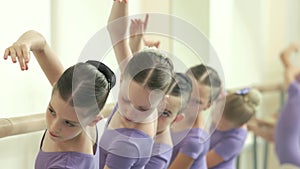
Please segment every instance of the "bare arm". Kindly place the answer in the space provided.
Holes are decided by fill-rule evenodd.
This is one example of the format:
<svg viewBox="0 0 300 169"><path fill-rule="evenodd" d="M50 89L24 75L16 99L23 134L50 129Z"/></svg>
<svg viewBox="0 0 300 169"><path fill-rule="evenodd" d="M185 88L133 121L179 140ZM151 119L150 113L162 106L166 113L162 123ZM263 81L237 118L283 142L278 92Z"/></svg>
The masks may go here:
<svg viewBox="0 0 300 169"><path fill-rule="evenodd" d="M224 161L222 157L219 155L213 150L212 150L208 152L206 156L207 166L209 168L213 167L223 162Z"/></svg>
<svg viewBox="0 0 300 169"><path fill-rule="evenodd" d="M292 52L298 52L298 46L294 44L291 44L290 46L281 52L280 57L283 65L285 69L284 80L285 80L284 84L286 89L291 83L295 81L296 75L300 73L300 68L299 68L295 66L291 63L290 58L289 58Z"/></svg>
<svg viewBox="0 0 300 169"><path fill-rule="evenodd" d="M149 13L148 15L147 13L143 22L141 19L133 19L131 20L130 29L130 37L129 42L132 53L136 53L137 52L142 48L143 34L147 27L149 17Z"/></svg>
<svg viewBox="0 0 300 169"><path fill-rule="evenodd" d="M116 57L121 70L123 72L129 60L132 56L131 50L129 45L126 39L126 33L128 25L128 18L121 18L127 16L128 16L128 4L125 2L114 1L113 4L109 18L108 23L107 29L108 29L113 46Z"/></svg>
<svg viewBox="0 0 300 169"><path fill-rule="evenodd" d="M298 46L295 44L291 44L291 45L282 51L280 55L281 60L285 68L291 67L292 65L289 59L290 56L292 52L298 52Z"/></svg>
<svg viewBox="0 0 300 169"><path fill-rule="evenodd" d="M109 18L108 23L107 29L108 29L113 46L116 57L121 70L123 72L126 66L128 61L131 57L132 56L129 45L125 38L127 28L128 24L127 18L123 18L122 20L115 21L115 20L125 16L128 16L128 6L127 1L120 2L122 1L119 0L118 1L114 1L113 4ZM108 169L110 168L106 165L105 164L104 169Z"/></svg>
<svg viewBox="0 0 300 169"><path fill-rule="evenodd" d="M272 122L258 119L255 118L251 120L247 123L247 128L255 134L261 137L270 142L274 142L274 134L276 121Z"/></svg>
<svg viewBox="0 0 300 169"><path fill-rule="evenodd" d="M35 31L31 30L26 32L25 32L14 44L6 49L4 55L4 59L7 59L9 55L14 63L18 60L21 70L27 70L28 68L28 64L30 60L29 52L32 51L37 60L48 79L52 86L57 80L58 80L62 73L63 73L64 69L61 63L56 55L51 48L50 48L45 39L41 34Z"/></svg>
<svg viewBox="0 0 300 169"><path fill-rule="evenodd" d="M194 161L195 160L190 157L184 154L179 152L176 157L174 161L172 163L168 169L189 169L192 165Z"/></svg>
<svg viewBox="0 0 300 169"><path fill-rule="evenodd" d="M109 167L105 165L104 168L105 169L111 169Z"/></svg>

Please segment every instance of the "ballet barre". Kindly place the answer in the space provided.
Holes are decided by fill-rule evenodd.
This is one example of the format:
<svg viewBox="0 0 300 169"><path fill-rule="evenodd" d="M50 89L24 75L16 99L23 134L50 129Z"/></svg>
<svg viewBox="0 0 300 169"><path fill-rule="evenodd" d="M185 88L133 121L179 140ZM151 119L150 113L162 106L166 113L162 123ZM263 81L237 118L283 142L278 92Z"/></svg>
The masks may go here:
<svg viewBox="0 0 300 169"><path fill-rule="evenodd" d="M45 117L45 113L39 113L41 114L36 114L25 116L16 117L6 118L0 118L0 138L21 134L33 132L42 130L46 128Z"/></svg>
<svg viewBox="0 0 300 169"><path fill-rule="evenodd" d="M15 135L28 133L43 130L46 128L45 117L45 113L39 113L41 114L36 114L25 116L16 117L4 118L0 118L0 138L11 136ZM252 87L257 89L263 93L266 92L279 91L283 91L283 85L278 83L279 84L263 85L253 85ZM112 103L107 103L101 112L101 114L105 117L107 117L110 113L114 106L114 104Z"/></svg>

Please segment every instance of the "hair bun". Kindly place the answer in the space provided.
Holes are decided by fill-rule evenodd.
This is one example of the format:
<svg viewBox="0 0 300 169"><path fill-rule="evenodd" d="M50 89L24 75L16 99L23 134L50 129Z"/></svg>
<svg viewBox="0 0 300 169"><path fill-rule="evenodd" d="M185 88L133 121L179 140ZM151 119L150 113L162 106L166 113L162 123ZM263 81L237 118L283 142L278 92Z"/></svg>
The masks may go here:
<svg viewBox="0 0 300 169"><path fill-rule="evenodd" d="M98 61L93 60L89 60L85 63L88 63L94 66L102 73L103 73L109 84L109 90L111 90L114 86L116 82L116 78L114 72L107 66L103 63Z"/></svg>

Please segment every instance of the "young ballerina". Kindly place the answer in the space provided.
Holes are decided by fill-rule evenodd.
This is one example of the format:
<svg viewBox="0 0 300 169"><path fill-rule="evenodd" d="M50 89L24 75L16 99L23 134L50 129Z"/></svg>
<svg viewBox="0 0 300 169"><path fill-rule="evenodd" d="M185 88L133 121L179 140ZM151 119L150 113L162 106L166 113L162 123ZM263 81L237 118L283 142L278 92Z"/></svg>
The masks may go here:
<svg viewBox="0 0 300 169"><path fill-rule="evenodd" d="M176 73L174 77L173 83L171 85L170 91L167 95L167 99L165 99L166 107L164 111L161 114L158 119L158 125L154 143L152 151L152 155L148 163L145 167L145 169L166 169L168 166L171 159L172 153L172 149L173 145L170 130L172 124L179 122L184 118L184 114L182 112L188 104L190 97L192 89L192 83L189 77L182 73ZM132 19L130 26L130 37L129 41L130 47L132 52L135 53L141 50L142 42L143 41L145 46L158 48L160 41L153 41L145 40L143 36L148 24L149 15L147 13L143 22L141 19Z"/></svg>
<svg viewBox="0 0 300 169"><path fill-rule="evenodd" d="M275 129L275 147L276 153L282 168L293 169L300 168L300 122L299 124L300 116L300 82L300 69L290 63L289 56L292 51L298 51L298 47L292 44L291 46L282 52L281 57L282 62L285 69L285 83L288 88L288 97L286 102L282 109L276 124Z"/></svg>
<svg viewBox="0 0 300 169"><path fill-rule="evenodd" d="M208 168L215 169L219 169L223 168L230 169L235 169L235 158L238 156L242 149L247 136L247 132L245 124L251 119L256 112L259 105L260 105L261 99L260 93L256 89L245 88L232 93L230 93L226 96L226 100L224 110L221 118L219 122L214 122L216 126L216 130L212 134L210 140L210 146L209 151L207 154L207 164Z"/></svg>
<svg viewBox="0 0 300 169"><path fill-rule="evenodd" d="M168 168L169 163L171 159L172 153L172 149L173 145L170 130L172 124L176 123L182 120L184 116L182 112L187 105L191 94L192 88L191 80L184 74L180 73L176 73L174 78L175 80L172 88L165 101L166 105L165 110L161 114L158 119L157 134L156 132L154 147L153 145L152 155L148 163L145 167L145 169L164 169Z"/></svg>
<svg viewBox="0 0 300 169"><path fill-rule="evenodd" d="M173 144L171 138L170 131L171 125L180 121L184 118L182 111L187 105L191 92L192 88L191 81L185 74L180 73L176 73L174 78L174 82L173 82L171 91L167 95L165 100L166 106L165 110L161 113L159 113L157 131L154 141L155 141L153 146L152 151L151 157L148 163L146 164L145 169L166 169L168 166L171 159L172 154L172 150ZM113 111L113 107L110 107L104 110L109 112Z"/></svg>
<svg viewBox="0 0 300 169"><path fill-rule="evenodd" d="M128 23L127 19L114 21L117 19L127 15L128 5L124 0L123 2L114 1L109 20L108 30L112 41L114 50L121 72L120 89L118 97L118 103L108 119L107 125L100 142L101 149L100 162L100 168L111 169L116 169L143 168L148 162L151 156L153 143L153 139L156 134L158 112L157 109L165 94L170 86L173 75L173 66L170 60L157 51L151 49L142 51L137 53L132 57L129 45L124 37Z"/></svg>
<svg viewBox="0 0 300 169"><path fill-rule="evenodd" d="M113 72L105 65L96 61L89 61L86 63L78 63L64 71L62 66L59 60L51 49L42 35L34 31L28 31L21 36L14 44L5 50L4 59L10 57L15 64L17 59L22 70L27 70L30 59L29 52L32 51L48 79L53 87L52 94L46 113L46 124L47 128L41 140L40 149L35 162L35 169L42 169L54 168L67 169L72 168L85 169L99 169L99 153L97 129L95 125L101 118L99 112L103 107L109 94L110 89L115 85L115 77ZM89 133L87 133L87 129L91 129Z"/></svg>
<svg viewBox="0 0 300 169"><path fill-rule="evenodd" d="M207 168L205 156L209 148L208 132L204 130L203 125L201 114L201 111L209 108L213 102L219 95L221 91L221 81L216 71L210 67L201 64L190 68L186 73L192 80L192 91L191 98L186 109L184 111L185 117L184 121L175 124L172 128L172 139L174 144L172 156L170 165L168 169L190 169Z"/></svg>

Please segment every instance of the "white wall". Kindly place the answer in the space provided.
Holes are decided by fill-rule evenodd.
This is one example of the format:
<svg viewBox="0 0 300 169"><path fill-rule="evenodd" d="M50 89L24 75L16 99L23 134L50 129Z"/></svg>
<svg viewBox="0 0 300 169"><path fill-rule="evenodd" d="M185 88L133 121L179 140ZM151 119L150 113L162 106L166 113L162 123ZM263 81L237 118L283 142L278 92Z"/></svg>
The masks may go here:
<svg viewBox="0 0 300 169"><path fill-rule="evenodd" d="M209 10L210 12L209 5L209 0L204 0L200 1L190 1L188 4L184 1L171 1L171 14L179 18L174 18L171 29L174 37L178 37L179 36L183 38L176 38L172 39L172 50L175 55L185 64L187 68L193 66L197 64L203 63L208 64L207 62L209 57L209 54L207 49L207 45L209 42L208 38L210 29L209 26ZM204 50L206 54L202 54L196 51L196 49ZM193 39L202 39L203 36L204 41L196 41ZM181 22L177 19L182 20Z"/></svg>
<svg viewBox="0 0 300 169"><path fill-rule="evenodd" d="M5 49L18 39L18 38L25 30L34 29L42 33L48 40L50 37L50 0L46 0L42 1L38 0L28 0L24 1L20 0L12 0L10 1L0 1L0 5L2 8L0 12L0 19L1 23L0 32L0 51L1 55L0 62L0 72L1 82L0 86L1 100L0 118L25 115L45 112L49 97L51 87L43 74L34 58L30 62L28 71L21 72L18 64L12 64L11 60L4 61L2 57ZM13 169L22 168L28 169L33 167L35 157L38 150L39 142L41 136L41 132L5 138L0 139L0 158L1 168L9 168Z"/></svg>
<svg viewBox="0 0 300 169"><path fill-rule="evenodd" d="M48 96L44 91L48 91L50 86L32 55L29 65L29 70L22 72L21 71L18 64L13 64L9 58L6 62L2 57L5 49L14 43L19 36L27 30L32 29L39 30L48 40L50 37L50 1L28 0L30 1L13 0L11 1L1 1L0 3L3 8L0 13L1 13L0 18L2 25L0 29L1 34L0 49L1 57L0 62L1 76L2 80L1 87L1 95L3 103L10 103L8 104L2 104L0 116L4 116L8 115L11 116L22 115L32 113L40 113L45 110L44 104L46 103L45 101Z"/></svg>

